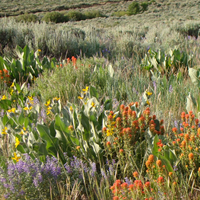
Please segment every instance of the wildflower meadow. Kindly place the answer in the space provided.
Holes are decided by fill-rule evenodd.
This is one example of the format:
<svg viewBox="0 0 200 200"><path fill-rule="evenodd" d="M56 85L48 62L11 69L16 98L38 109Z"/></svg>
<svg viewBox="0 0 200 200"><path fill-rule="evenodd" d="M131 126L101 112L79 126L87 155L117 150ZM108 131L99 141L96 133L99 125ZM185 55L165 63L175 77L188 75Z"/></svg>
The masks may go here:
<svg viewBox="0 0 200 200"><path fill-rule="evenodd" d="M199 40L196 34L197 25L186 30L175 28L170 24L171 30L180 31L183 36L170 41L166 42L165 37L157 34L149 45L150 28L144 27L138 32L125 31L122 35L121 28L114 30L107 26L103 29L94 27L88 30L77 28L83 23L87 23L93 20L108 20L131 19L136 16L140 17L158 13L155 8L175 6L170 4L166 5L161 1L136 2L122 1L105 1L101 4L89 1L84 4L77 0L68 7L64 7L64 3L56 7L56 2L52 3L53 12L42 17L39 4L34 8L40 11L37 17L27 13L23 16L15 18L12 4L6 9L10 18L0 19L0 33L7 35L7 43L0 42L0 181L0 199L17 200L149 200L200 200L200 92ZM115 8L111 17L105 13L86 11L81 16L82 10L90 7L107 5ZM64 11L59 14L55 9L81 9L75 11L71 10L65 15ZM116 8L119 3L124 6L122 10ZM25 9L32 7L29 1ZM176 3L176 8L184 5ZM36 29L37 25L40 31L39 35ZM124 29L129 26L125 22ZM30 22L22 19L35 20ZM48 7L42 11L48 12ZM22 29L27 34L22 34ZM12 35L9 40L8 34Z"/></svg>

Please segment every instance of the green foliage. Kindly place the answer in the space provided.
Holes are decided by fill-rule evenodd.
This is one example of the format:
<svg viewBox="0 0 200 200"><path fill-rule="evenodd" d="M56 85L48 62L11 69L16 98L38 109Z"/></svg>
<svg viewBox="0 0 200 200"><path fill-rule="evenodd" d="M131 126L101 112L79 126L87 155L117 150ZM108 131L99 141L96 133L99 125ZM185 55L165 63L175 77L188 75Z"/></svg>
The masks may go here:
<svg viewBox="0 0 200 200"><path fill-rule="evenodd" d="M129 5L127 13L129 14L127 15L135 15L139 13L140 11L140 7L139 3L134 1L135 2L133 2Z"/></svg>
<svg viewBox="0 0 200 200"><path fill-rule="evenodd" d="M142 8L141 10L144 12L148 10L148 7L149 3L147 2L143 2L140 4Z"/></svg>
<svg viewBox="0 0 200 200"><path fill-rule="evenodd" d="M59 12L48 12L50 13L46 13L44 17L43 16L42 21L44 21L48 23L49 22L60 23L68 21L68 18L61 13Z"/></svg>
<svg viewBox="0 0 200 200"><path fill-rule="evenodd" d="M88 11L84 13L86 19L90 19L100 17L105 17L105 15L103 15L99 10L96 10L92 11Z"/></svg>
<svg viewBox="0 0 200 200"><path fill-rule="evenodd" d="M69 11L66 16L67 16L70 21L76 21L85 20L86 18L86 16L80 12L76 11Z"/></svg>
<svg viewBox="0 0 200 200"><path fill-rule="evenodd" d="M163 51L159 50L157 52L150 49L149 48L148 52L143 59L141 65L142 68L149 71L153 79L157 78L155 77L153 72L155 72L155 74L162 75L166 75L168 79L172 74L176 74L182 70L182 74L183 76L187 76L188 75L183 72L185 72L185 68L192 65L192 61L193 57L185 52L182 52L178 49L170 49L168 53ZM179 76L177 75L177 79Z"/></svg>
<svg viewBox="0 0 200 200"><path fill-rule="evenodd" d="M19 22L34 22L34 23L38 21L39 20L37 16L33 14L27 14L29 13L21 15L20 14L17 18L16 16L16 21Z"/></svg>
<svg viewBox="0 0 200 200"><path fill-rule="evenodd" d="M13 80L15 79L17 83L30 82L34 80L35 78L39 76L39 75L45 68L50 69L54 67L54 63L55 61L53 58L51 62L45 56L41 62L39 59L39 52L42 50L39 50L36 52L30 50L28 46L25 46L23 50L21 47L17 46L16 49L16 53L18 57L18 59L13 59L11 60L7 58L1 59L0 58L1 66L2 68L2 66L9 71L9 75L12 81ZM3 69L4 68L0 69L3 70Z"/></svg>

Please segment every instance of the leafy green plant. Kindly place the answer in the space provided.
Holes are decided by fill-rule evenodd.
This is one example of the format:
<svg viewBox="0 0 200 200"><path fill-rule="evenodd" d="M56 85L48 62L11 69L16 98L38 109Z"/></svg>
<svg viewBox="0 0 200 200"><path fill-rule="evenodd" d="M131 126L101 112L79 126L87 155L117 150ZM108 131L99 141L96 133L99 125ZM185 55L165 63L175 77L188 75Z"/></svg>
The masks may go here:
<svg viewBox="0 0 200 200"><path fill-rule="evenodd" d="M141 8L142 12L144 12L148 10L148 7L149 3L147 2L143 2L139 5L141 5L142 9Z"/></svg>
<svg viewBox="0 0 200 200"><path fill-rule="evenodd" d="M10 60L9 58L0 59L1 64L0 67L1 70L8 70L11 81L15 79L17 83L29 82L33 81L36 77L38 77L41 72L46 68L51 69L55 67L55 59L50 60L46 57L45 56L41 62L39 58L39 52L42 50L38 50L35 52L30 50L28 46L25 46L23 50L21 47L17 46L16 49L16 53L18 57L18 59L14 59ZM3 68L5 67L6 69Z"/></svg>
<svg viewBox="0 0 200 200"><path fill-rule="evenodd" d="M103 15L100 11L96 10L92 11L89 11L84 13L86 19L90 19L100 17L105 17L105 15Z"/></svg>
<svg viewBox="0 0 200 200"><path fill-rule="evenodd" d="M68 21L68 18L61 13L59 12L48 12L50 13L46 13L45 15L42 19L42 21L49 22L60 23Z"/></svg>
<svg viewBox="0 0 200 200"><path fill-rule="evenodd" d="M68 17L70 21L76 21L85 20L86 18L86 16L80 12L76 11L70 11L67 13L67 17Z"/></svg>
<svg viewBox="0 0 200 200"><path fill-rule="evenodd" d="M16 21L19 22L34 22L34 23L38 21L39 20L37 16L33 14L31 14L25 13L27 14L19 15L20 16L16 17Z"/></svg>
<svg viewBox="0 0 200 200"><path fill-rule="evenodd" d="M164 73L167 77L167 78L174 74L176 74L178 79L180 75L184 76L187 76L186 72L185 74L185 69L187 69L187 67L192 65L192 56L187 54L186 52L182 52L178 49L174 49L169 51L169 53L159 50L158 51L154 51L150 49L149 48L148 52L142 60L141 65L142 68L149 71L150 74L154 75L153 71L159 75L164 75Z"/></svg>
<svg viewBox="0 0 200 200"><path fill-rule="evenodd" d="M139 3L134 1L135 2L133 2L129 5L127 13L129 14L127 15L135 15L139 13L140 11L140 7Z"/></svg>

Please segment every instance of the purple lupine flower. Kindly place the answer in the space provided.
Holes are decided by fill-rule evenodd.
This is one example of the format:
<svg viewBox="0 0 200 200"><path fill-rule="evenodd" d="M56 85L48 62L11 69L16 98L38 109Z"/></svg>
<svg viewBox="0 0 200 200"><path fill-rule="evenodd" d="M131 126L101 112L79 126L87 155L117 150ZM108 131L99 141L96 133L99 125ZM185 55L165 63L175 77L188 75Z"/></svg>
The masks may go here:
<svg viewBox="0 0 200 200"><path fill-rule="evenodd" d="M4 110L1 110L0 116L3 117L4 115Z"/></svg>
<svg viewBox="0 0 200 200"><path fill-rule="evenodd" d="M66 162L64 165L64 166L67 171L67 173L70 173L68 174L72 173L72 171L70 167Z"/></svg>
<svg viewBox="0 0 200 200"><path fill-rule="evenodd" d="M153 83L154 90L156 90L157 86L156 82L154 80Z"/></svg>
<svg viewBox="0 0 200 200"><path fill-rule="evenodd" d="M105 172L102 168L101 171L101 173L104 178L106 179L107 177Z"/></svg>
<svg viewBox="0 0 200 200"><path fill-rule="evenodd" d="M178 169L176 165L174 166L173 167L174 171L177 171Z"/></svg>
<svg viewBox="0 0 200 200"><path fill-rule="evenodd" d="M124 178L126 183L129 185L131 184L130 179L129 181L128 177L126 177Z"/></svg>
<svg viewBox="0 0 200 200"><path fill-rule="evenodd" d="M171 84L169 88L169 93L173 92L173 89Z"/></svg>
<svg viewBox="0 0 200 200"><path fill-rule="evenodd" d="M15 164L11 163L9 163L8 166L8 175L10 176L14 175L15 168Z"/></svg>
<svg viewBox="0 0 200 200"><path fill-rule="evenodd" d="M94 161L91 165L92 171L91 170L91 175L93 178L96 172L96 163Z"/></svg>
<svg viewBox="0 0 200 200"><path fill-rule="evenodd" d="M37 97L35 95L33 98L34 105L39 104L39 101Z"/></svg>
<svg viewBox="0 0 200 200"><path fill-rule="evenodd" d="M25 193L22 189L19 193L20 197L21 196L25 195Z"/></svg>
<svg viewBox="0 0 200 200"><path fill-rule="evenodd" d="M11 193L6 193L4 196L5 199L9 198L10 194Z"/></svg>
<svg viewBox="0 0 200 200"><path fill-rule="evenodd" d="M30 90L30 83L27 84L27 89Z"/></svg>
<svg viewBox="0 0 200 200"><path fill-rule="evenodd" d="M19 112L20 113L21 113L22 109L20 105L19 106L18 104L17 109Z"/></svg>
<svg viewBox="0 0 200 200"><path fill-rule="evenodd" d="M40 115L44 122L46 119L46 112L44 108L42 108L40 114Z"/></svg>
<svg viewBox="0 0 200 200"><path fill-rule="evenodd" d="M35 177L33 181L34 184L36 188L40 185L39 184L37 178Z"/></svg>
<svg viewBox="0 0 200 200"><path fill-rule="evenodd" d="M174 122L174 126L178 129L178 123L176 119Z"/></svg>

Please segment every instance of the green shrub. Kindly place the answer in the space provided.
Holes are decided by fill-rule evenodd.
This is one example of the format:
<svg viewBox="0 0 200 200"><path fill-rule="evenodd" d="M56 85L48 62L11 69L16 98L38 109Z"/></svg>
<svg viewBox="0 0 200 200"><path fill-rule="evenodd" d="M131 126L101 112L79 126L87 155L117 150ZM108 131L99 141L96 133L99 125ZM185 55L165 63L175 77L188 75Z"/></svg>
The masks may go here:
<svg viewBox="0 0 200 200"><path fill-rule="evenodd" d="M85 20L86 19L85 15L80 12L75 11L71 11L69 12L68 12L66 16L68 17L70 21L76 21Z"/></svg>
<svg viewBox="0 0 200 200"><path fill-rule="evenodd" d="M147 2L142 2L141 4L142 10L143 12L148 10L148 7L149 3Z"/></svg>
<svg viewBox="0 0 200 200"><path fill-rule="evenodd" d="M64 22L68 21L67 17L62 14L63 13L55 12L50 12L46 14L45 15L42 19L42 21L49 22L61 23Z"/></svg>
<svg viewBox="0 0 200 200"><path fill-rule="evenodd" d="M25 14L21 15L20 14L17 18L16 16L16 21L19 22L34 22L34 23L38 21L38 17L36 15L32 14Z"/></svg>
<svg viewBox="0 0 200 200"><path fill-rule="evenodd" d="M97 11L89 11L84 13L86 19L90 19L100 17L105 17L105 15L103 15L100 11L96 10Z"/></svg>
<svg viewBox="0 0 200 200"><path fill-rule="evenodd" d="M134 2L130 4L128 8L128 15L135 15L139 13L140 11L140 6L138 2Z"/></svg>

